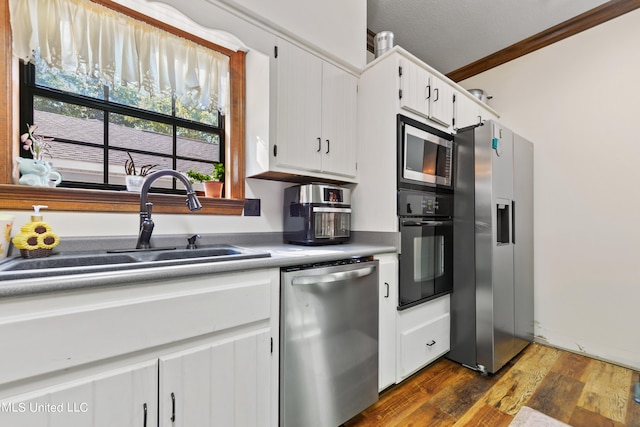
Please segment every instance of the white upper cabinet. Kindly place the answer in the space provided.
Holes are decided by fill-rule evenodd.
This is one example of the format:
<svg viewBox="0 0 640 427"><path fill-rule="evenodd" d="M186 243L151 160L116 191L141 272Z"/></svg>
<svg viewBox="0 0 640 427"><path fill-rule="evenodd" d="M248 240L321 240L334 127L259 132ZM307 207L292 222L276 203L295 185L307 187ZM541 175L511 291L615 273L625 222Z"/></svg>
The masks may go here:
<svg viewBox="0 0 640 427"><path fill-rule="evenodd" d="M313 177L353 181L356 174L356 132L357 78L349 73L284 40L278 40L276 59L276 124L271 155L276 172L306 174Z"/></svg>
<svg viewBox="0 0 640 427"><path fill-rule="evenodd" d="M436 122L447 128L451 127L453 118L453 99L454 89L447 83L443 81L423 67L407 59L401 59L399 67L400 87L400 106L404 109Z"/></svg>
<svg viewBox="0 0 640 427"><path fill-rule="evenodd" d="M454 89L447 83L433 76L432 75L430 83L429 92L430 110L429 119L440 123L449 128L452 126L453 116L453 109Z"/></svg>
<svg viewBox="0 0 640 427"><path fill-rule="evenodd" d="M322 104L322 60L317 57L282 40L279 39L276 53L277 69L277 101L276 139L274 148L272 152L276 165L280 167L320 171L322 147L321 134L322 124L321 120Z"/></svg>
<svg viewBox="0 0 640 427"><path fill-rule="evenodd" d="M425 69L407 60L401 60L399 69L400 83L400 104L402 108L411 111L424 117L429 117L429 88L431 76Z"/></svg>
<svg viewBox="0 0 640 427"><path fill-rule="evenodd" d="M461 129L481 123L481 107L469 97L458 93L456 96L454 104L454 129Z"/></svg>
<svg viewBox="0 0 640 427"><path fill-rule="evenodd" d="M357 126L356 122L357 106L357 78L329 63L324 62L322 69L323 78L322 83L322 136L324 144L324 151L322 155L322 169L329 173L351 177L356 175L356 135Z"/></svg>
<svg viewBox="0 0 640 427"><path fill-rule="evenodd" d="M469 94L465 91L456 93L454 105L454 130L462 129L471 126L479 124L486 120L496 120L498 116L482 105Z"/></svg>

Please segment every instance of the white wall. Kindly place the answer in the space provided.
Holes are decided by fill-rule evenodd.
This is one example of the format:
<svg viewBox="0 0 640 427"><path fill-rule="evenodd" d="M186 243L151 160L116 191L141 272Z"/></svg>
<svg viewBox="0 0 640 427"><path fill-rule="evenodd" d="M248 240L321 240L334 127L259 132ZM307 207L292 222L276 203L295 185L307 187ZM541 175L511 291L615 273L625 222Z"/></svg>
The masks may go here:
<svg viewBox="0 0 640 427"><path fill-rule="evenodd" d="M271 27L304 43L311 44L328 56L359 71L365 66L366 62L366 0L334 0L312 1L282 0L219 0L241 10L267 24Z"/></svg>
<svg viewBox="0 0 640 427"><path fill-rule="evenodd" d="M640 369L640 332L638 320L640 312L640 134L638 127L640 112L640 50L637 37L640 20L640 9L462 82L464 88L482 88L494 97L489 104L501 113L501 122L535 143L535 307L536 333L540 341Z"/></svg>

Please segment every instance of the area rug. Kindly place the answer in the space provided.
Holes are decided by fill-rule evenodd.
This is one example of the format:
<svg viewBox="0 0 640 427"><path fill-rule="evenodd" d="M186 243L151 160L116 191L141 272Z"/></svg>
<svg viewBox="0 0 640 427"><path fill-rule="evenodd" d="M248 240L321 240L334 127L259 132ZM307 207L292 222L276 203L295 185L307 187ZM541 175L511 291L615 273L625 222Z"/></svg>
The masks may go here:
<svg viewBox="0 0 640 427"><path fill-rule="evenodd" d="M564 423L526 406L523 406L509 425L511 427L565 427L569 425Z"/></svg>

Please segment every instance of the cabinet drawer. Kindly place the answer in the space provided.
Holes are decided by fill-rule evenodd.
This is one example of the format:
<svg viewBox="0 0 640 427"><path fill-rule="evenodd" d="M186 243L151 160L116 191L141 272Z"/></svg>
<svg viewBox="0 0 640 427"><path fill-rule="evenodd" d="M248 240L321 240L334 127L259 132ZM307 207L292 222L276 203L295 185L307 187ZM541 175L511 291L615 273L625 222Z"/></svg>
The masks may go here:
<svg viewBox="0 0 640 427"><path fill-rule="evenodd" d="M449 351L450 347L450 315L447 313L407 331L401 332L400 337L400 370L399 375L401 380Z"/></svg>

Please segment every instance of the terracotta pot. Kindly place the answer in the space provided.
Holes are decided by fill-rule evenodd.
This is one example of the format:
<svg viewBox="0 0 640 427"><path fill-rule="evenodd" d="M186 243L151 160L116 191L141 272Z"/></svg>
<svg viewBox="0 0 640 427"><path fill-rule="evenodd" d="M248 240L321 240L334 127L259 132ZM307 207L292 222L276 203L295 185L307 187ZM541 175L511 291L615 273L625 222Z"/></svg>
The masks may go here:
<svg viewBox="0 0 640 427"><path fill-rule="evenodd" d="M205 194L205 197L218 198L222 197L223 182L217 181L206 181L203 182Z"/></svg>

